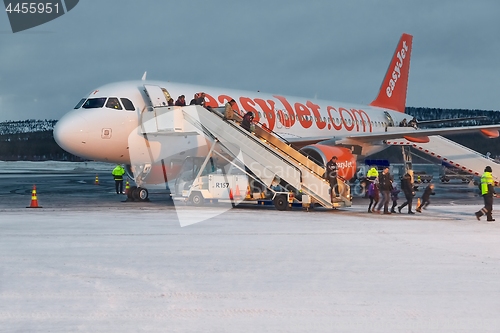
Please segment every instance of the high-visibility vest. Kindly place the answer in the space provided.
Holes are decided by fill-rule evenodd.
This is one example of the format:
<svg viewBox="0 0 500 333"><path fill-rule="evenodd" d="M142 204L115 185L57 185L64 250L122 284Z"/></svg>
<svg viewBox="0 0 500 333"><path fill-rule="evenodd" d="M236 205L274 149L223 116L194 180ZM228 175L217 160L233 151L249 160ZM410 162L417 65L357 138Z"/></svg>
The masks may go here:
<svg viewBox="0 0 500 333"><path fill-rule="evenodd" d="M481 194L484 195L489 193L489 186L487 185L494 185L493 177L491 172L484 172L482 176L481 177Z"/></svg>
<svg viewBox="0 0 500 333"><path fill-rule="evenodd" d="M378 177L379 174L376 168L372 167L372 169L371 167L367 173L367 177Z"/></svg>
<svg viewBox="0 0 500 333"><path fill-rule="evenodd" d="M118 165L113 169L112 174L113 175L115 180L123 180L123 175L125 174L125 170L120 166Z"/></svg>

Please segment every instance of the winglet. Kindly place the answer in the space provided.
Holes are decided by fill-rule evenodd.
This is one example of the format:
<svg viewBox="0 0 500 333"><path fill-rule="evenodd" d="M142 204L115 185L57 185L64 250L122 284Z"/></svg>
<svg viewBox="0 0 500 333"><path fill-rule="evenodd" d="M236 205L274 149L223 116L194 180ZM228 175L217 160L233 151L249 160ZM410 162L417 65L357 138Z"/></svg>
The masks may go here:
<svg viewBox="0 0 500 333"><path fill-rule="evenodd" d="M407 90L410 64L410 58L412 47L412 40L413 36L408 34L403 34L399 42L383 81L377 98L369 105L390 109L404 113L405 111Z"/></svg>
<svg viewBox="0 0 500 333"><path fill-rule="evenodd" d="M147 71L145 71L142 77L142 81L145 81L146 79Z"/></svg>

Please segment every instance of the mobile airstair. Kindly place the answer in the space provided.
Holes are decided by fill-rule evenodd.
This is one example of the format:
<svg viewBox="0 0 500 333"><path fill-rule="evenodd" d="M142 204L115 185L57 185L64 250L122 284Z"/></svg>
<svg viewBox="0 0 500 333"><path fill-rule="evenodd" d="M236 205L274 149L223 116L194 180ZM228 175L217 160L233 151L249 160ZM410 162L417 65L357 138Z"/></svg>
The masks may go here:
<svg viewBox="0 0 500 333"><path fill-rule="evenodd" d="M500 174L500 165L493 160L482 154L441 136L429 136L430 141L426 143L417 143L411 142L405 139L387 140L386 143L390 145L410 146L417 150L447 163L463 171L476 176L481 176L486 166L491 165L493 177L495 181L495 185L499 186Z"/></svg>
<svg viewBox="0 0 500 333"><path fill-rule="evenodd" d="M227 121L223 119L223 108L208 109L201 106L169 107L158 102L143 120L143 133L147 134L180 135L192 134L196 132L203 134L213 142L217 142L228 152L244 164L263 184L269 188L278 182L292 187L302 194L310 197L312 203L317 203L326 208L351 207L351 197L349 185L342 179L338 179L339 198L335 198L332 203L329 191L330 185L323 177L325 169L296 150L289 144L259 126L255 126L255 130L251 133L242 128L236 121ZM150 96L155 94L160 101L161 95L154 86L148 86L147 90ZM242 119L235 113L236 120Z"/></svg>

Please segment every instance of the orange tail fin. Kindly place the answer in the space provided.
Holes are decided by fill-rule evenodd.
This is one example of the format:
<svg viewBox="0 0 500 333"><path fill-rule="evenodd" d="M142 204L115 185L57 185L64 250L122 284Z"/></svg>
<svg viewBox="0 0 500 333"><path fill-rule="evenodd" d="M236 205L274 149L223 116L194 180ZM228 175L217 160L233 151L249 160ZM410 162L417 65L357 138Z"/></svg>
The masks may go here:
<svg viewBox="0 0 500 333"><path fill-rule="evenodd" d="M370 105L390 109L404 113L405 111L407 90L409 73L411 49L412 49L412 40L413 36L408 34L403 34L399 42L383 81L378 96Z"/></svg>

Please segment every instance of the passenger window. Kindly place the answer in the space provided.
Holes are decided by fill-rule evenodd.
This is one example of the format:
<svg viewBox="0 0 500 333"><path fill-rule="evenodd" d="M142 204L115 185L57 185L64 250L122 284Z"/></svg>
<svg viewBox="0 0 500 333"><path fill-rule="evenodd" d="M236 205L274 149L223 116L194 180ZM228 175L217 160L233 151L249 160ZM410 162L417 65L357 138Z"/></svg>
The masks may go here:
<svg viewBox="0 0 500 333"><path fill-rule="evenodd" d="M122 110L121 104L119 102L118 98L112 97L113 98L109 98L106 104L106 107L118 110Z"/></svg>
<svg viewBox="0 0 500 333"><path fill-rule="evenodd" d="M135 108L133 104L129 99L125 98L122 98L120 99L125 109L126 110L135 111Z"/></svg>
<svg viewBox="0 0 500 333"><path fill-rule="evenodd" d="M104 97L100 97L102 98L91 98L86 100L82 107L86 109L97 108L101 108L103 107L105 102L106 102L106 98Z"/></svg>
<svg viewBox="0 0 500 333"><path fill-rule="evenodd" d="M80 100L78 104L73 108L75 109L79 109L83 104L86 100L86 98L84 98Z"/></svg>

